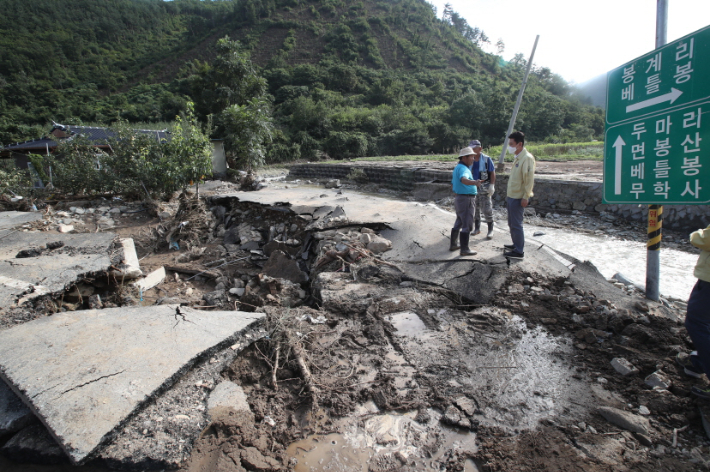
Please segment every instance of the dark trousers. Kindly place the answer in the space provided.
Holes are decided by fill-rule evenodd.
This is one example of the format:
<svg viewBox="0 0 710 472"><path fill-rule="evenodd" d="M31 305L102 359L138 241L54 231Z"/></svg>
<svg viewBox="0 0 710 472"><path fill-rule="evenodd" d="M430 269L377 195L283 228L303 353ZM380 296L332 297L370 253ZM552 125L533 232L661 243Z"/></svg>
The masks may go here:
<svg viewBox="0 0 710 472"><path fill-rule="evenodd" d="M525 241L523 227L523 223L524 209L521 204L521 199L514 199L507 196L508 223L510 230L511 238L517 252L523 254L524 250Z"/></svg>
<svg viewBox="0 0 710 472"><path fill-rule="evenodd" d="M698 357L693 359L698 361L699 366L710 377L710 283L702 280L698 280L691 293L688 304L685 326L693 342L693 344L698 353Z"/></svg>
<svg viewBox="0 0 710 472"><path fill-rule="evenodd" d="M470 233L473 227L474 215L475 211L476 195L468 195L456 194L454 201L454 205L457 217L453 229L455 231L461 231L461 233Z"/></svg>

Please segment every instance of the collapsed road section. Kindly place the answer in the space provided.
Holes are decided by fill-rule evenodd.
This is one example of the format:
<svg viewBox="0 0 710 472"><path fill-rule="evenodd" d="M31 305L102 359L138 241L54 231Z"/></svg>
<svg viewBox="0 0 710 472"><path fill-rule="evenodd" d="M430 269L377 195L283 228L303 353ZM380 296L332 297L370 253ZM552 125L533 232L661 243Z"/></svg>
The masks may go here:
<svg viewBox="0 0 710 472"><path fill-rule="evenodd" d="M86 303L61 308L47 319L34 301L35 320L7 330L34 329L48 356L14 361L14 351L0 354L0 366L7 360L13 388L49 429L47 453L59 447L94 467L231 472L285 470L307 471L570 470L636 470L651 467L693 471L709 462L698 405L688 395L690 384L671 356L689 348L675 307L643 302L635 292L620 289L602 277L593 266L531 241L523 261L507 261L501 253L508 234L501 230L492 240L474 239L475 257L462 258L448 250L448 232L455 216L434 205L401 201L349 191L296 186L290 183L251 192L221 192L204 185L200 200L182 194L175 217L138 226L131 232L143 270L157 274L155 281L132 285L132 302L120 305L138 321L133 333L160 328L159 339L121 341L125 323L110 324L113 310L86 310ZM203 330L189 321L231 320L230 316L260 316L237 340L221 342L160 372L165 381L151 384L137 373L126 378L131 356L140 351L162 363L161 351L190 346ZM59 369L75 345L56 352L64 337L42 335L44 323L59 331L99 320L104 327L87 340L89 359L55 383L41 384L51 364ZM69 427L71 411L54 412L50 403L71 397L86 408L121 407L134 392L144 396L95 432ZM40 438L44 425L22 423L28 412L16 411L13 428L25 427L1 447L15 461L28 460L18 452L28 437ZM165 308L163 322L146 329L141 323ZM114 402L101 395L105 386L121 398ZM86 281L105 296L95 275ZM187 341L171 337L179 330ZM99 370L94 358L110 368ZM52 324L65 318L74 324Z"/></svg>
<svg viewBox="0 0 710 472"><path fill-rule="evenodd" d="M455 217L435 205L402 201L352 192L345 195L338 191L302 187L282 189L273 188L266 192L244 192L214 196L209 200L215 205L228 205L230 201L248 202L294 214L308 223L304 230L314 232L316 239L325 240L315 252L329 242L344 248L342 241L345 232L352 228L368 227L381 228L379 235L389 242L378 250L381 259L396 266L406 279L449 289L463 300L480 305L488 303L506 280L510 262L503 256L502 245L508 241L500 231L492 240L472 239L472 248L478 253L474 256L463 258L448 249L447 239ZM543 271L553 277L568 277L572 272L574 263L543 245L529 240L525 260L512 262L523 270ZM370 242L362 243L359 236L356 242L366 249Z"/></svg>

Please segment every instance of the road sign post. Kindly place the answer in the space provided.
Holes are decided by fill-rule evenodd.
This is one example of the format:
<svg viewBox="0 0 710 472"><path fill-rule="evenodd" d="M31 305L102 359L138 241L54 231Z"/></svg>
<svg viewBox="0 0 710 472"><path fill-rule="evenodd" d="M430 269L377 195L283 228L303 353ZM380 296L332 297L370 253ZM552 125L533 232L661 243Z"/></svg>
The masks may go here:
<svg viewBox="0 0 710 472"><path fill-rule="evenodd" d="M634 203L654 205L649 208L647 281L646 292L648 298L659 300L658 274L663 204L710 204L710 83L706 79L710 73L710 26L665 45L665 19L660 12L667 9L666 0L659 0L659 16L657 27L657 49L610 72L607 77L607 93L603 201L610 204Z"/></svg>

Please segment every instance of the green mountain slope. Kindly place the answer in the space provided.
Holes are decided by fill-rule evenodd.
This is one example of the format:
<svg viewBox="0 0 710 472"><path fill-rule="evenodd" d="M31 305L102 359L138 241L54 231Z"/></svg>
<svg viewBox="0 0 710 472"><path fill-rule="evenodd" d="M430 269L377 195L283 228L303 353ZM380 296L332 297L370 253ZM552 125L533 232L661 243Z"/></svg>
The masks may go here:
<svg viewBox="0 0 710 472"><path fill-rule="evenodd" d="M499 57L484 53L477 44L486 37L455 14L441 21L424 0L238 0L234 1L88 0L0 0L0 144L33 137L52 120L67 123L110 123L122 118L131 122L170 121L195 94L190 77L205 69L214 57L214 42L225 35L239 40L268 81L278 129L271 159L314 158L323 152L340 157L364 155L439 152L456 148L475 136L496 144L502 139L523 72L524 59L502 66ZM532 76L517 124L533 140L589 139L604 132L602 112L570 98L567 83L544 68Z"/></svg>

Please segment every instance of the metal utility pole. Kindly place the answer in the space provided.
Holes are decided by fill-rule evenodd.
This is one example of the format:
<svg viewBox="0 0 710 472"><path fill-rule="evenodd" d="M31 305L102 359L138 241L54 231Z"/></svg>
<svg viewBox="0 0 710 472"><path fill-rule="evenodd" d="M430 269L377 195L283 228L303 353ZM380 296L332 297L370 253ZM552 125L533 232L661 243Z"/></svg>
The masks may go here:
<svg viewBox="0 0 710 472"><path fill-rule="evenodd" d="M534 56L540 35L537 35L535 41L530 57L521 87L514 107L509 126L503 141L503 147L496 170L498 172L502 172L504 169L504 160L507 149L508 136L513 132L517 116L532 65Z"/></svg>
<svg viewBox="0 0 710 472"><path fill-rule="evenodd" d="M647 240L647 260L646 283L646 297L651 300L658 301L660 296L659 284L660 280L660 251L662 236L663 205L649 205L648 217ZM667 30L668 0L657 0L657 13L655 43L655 49L659 48L663 46L667 43Z"/></svg>

